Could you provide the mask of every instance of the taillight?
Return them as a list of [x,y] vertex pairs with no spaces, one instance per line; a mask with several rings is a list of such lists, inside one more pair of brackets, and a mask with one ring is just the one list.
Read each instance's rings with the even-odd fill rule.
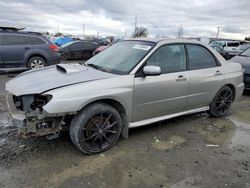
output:
[[58,47],[56,45],[52,44],[53,45],[49,45],[49,47],[52,51],[57,52],[58,52]]

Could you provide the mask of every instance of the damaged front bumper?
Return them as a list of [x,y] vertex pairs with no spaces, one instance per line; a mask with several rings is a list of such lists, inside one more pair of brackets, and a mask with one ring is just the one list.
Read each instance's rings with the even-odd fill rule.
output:
[[14,103],[13,96],[14,95],[9,94],[6,95],[7,106],[12,119],[13,124],[18,128],[18,133],[25,137],[36,136],[44,136],[46,135],[52,137],[50,138],[56,137],[58,136],[60,132],[65,126],[65,115],[67,114],[49,114],[45,112],[45,111],[41,113],[40,111],[25,112],[17,109]]

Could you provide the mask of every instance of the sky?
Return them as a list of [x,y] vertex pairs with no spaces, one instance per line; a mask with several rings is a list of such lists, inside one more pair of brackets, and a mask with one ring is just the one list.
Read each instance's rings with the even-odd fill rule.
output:
[[224,38],[239,39],[243,39],[247,36],[250,36],[250,0],[135,0],[43,0],[0,0],[0,26],[6,26],[25,27],[29,30],[36,31],[62,32],[66,34],[81,35],[94,35],[105,36],[109,35],[124,36],[130,37],[135,28],[135,18],[137,14],[137,26],[143,26],[148,28],[150,36],[178,37],[178,29],[182,28],[182,37],[216,37],[219,26],[219,37]]

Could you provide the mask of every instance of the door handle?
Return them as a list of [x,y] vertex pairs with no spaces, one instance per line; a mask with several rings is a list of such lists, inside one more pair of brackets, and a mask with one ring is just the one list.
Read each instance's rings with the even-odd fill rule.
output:
[[222,75],[222,74],[218,69],[215,74],[215,76],[217,76]]
[[176,79],[177,82],[183,82],[187,80],[188,79],[183,76],[184,75],[179,75]]
[[29,50],[31,48],[29,47],[24,47],[25,50]]

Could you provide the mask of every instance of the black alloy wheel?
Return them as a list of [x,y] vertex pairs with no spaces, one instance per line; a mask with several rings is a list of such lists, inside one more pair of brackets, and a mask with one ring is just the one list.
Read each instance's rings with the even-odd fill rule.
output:
[[83,153],[90,154],[99,153],[111,148],[117,143],[121,133],[122,123],[121,117],[117,111],[112,107],[106,104],[102,103],[98,103],[88,107],[82,111],[72,120],[70,128],[70,132],[71,138],[73,142]]
[[223,86],[216,95],[213,101],[210,106],[209,114],[215,117],[221,117],[227,115],[230,109],[231,105],[233,101],[233,93],[230,87],[226,86]]

